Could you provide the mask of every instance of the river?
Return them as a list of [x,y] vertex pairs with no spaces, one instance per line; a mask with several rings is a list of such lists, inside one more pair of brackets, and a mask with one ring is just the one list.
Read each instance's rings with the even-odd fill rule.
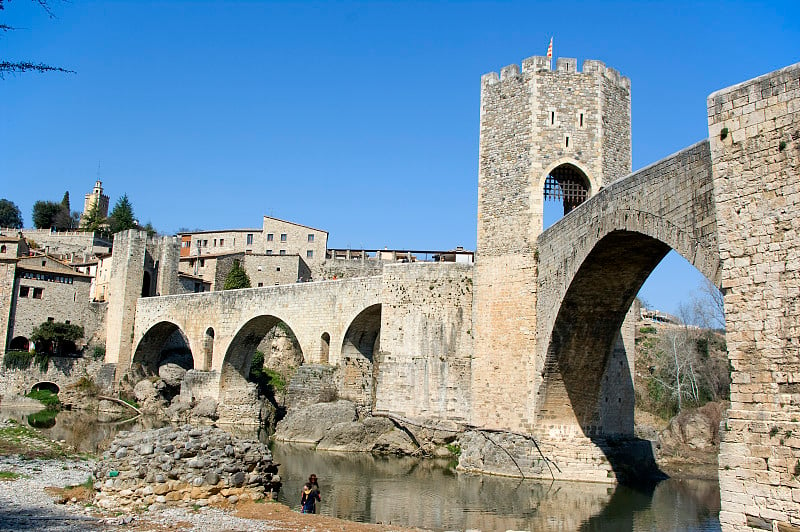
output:
[[[668,479],[649,489],[639,489],[601,484],[526,480],[460,473],[453,470],[446,461],[405,457],[379,457],[358,453],[315,452],[312,447],[287,444],[272,444],[273,456],[284,483],[279,500],[293,508],[298,509],[300,489],[310,473],[318,475],[322,498],[318,513],[355,521],[411,526],[435,530],[495,530],[674,531],[719,531],[719,485],[714,481]],[[63,440],[84,452],[96,452],[108,445],[117,431],[132,428],[150,428],[158,423],[141,418],[133,423],[101,423],[87,415],[74,412],[61,412],[53,421],[42,423],[36,417],[32,420],[52,439]],[[0,419],[13,418],[27,424],[31,412],[0,408]]]

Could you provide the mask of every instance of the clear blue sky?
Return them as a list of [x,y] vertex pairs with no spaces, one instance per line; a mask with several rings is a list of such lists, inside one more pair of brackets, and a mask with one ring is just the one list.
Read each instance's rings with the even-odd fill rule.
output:
[[[183,227],[210,229],[258,227],[265,214],[329,230],[329,247],[451,248],[458,245],[475,248],[480,75],[532,55],[544,55],[550,35],[555,36],[554,56],[600,59],[632,79],[633,165],[637,169],[707,137],[706,96],[714,91],[800,60],[800,2],[586,2],[374,3],[326,2],[318,3],[86,1],[51,2],[57,18],[51,20],[33,1],[13,0],[0,15],[0,21],[24,29],[0,35],[0,58],[41,61],[75,70],[76,74],[22,74],[0,80],[0,195],[18,204],[29,227],[33,202],[40,199],[59,201],[67,189],[77,210],[99,174],[113,203],[126,192],[141,223],[149,221],[161,232],[172,233]],[[655,307],[671,312],[694,288],[701,276],[678,257],[670,256],[648,281],[641,295]]]

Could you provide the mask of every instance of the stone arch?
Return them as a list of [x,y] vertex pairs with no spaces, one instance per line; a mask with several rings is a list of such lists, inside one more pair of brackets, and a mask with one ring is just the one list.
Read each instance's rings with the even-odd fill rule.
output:
[[[593,188],[591,180],[581,166],[576,162],[570,161],[561,163],[549,169],[546,173],[541,187],[536,189],[542,194],[542,211],[546,218],[549,211],[548,203],[560,203],[561,207],[558,217],[564,216],[586,201],[592,194]],[[543,220],[543,226],[547,224],[547,220]],[[552,216],[556,216],[555,211]]]
[[8,349],[12,351],[28,351],[30,348],[30,341],[26,337],[22,336],[18,336],[13,338],[9,344]]
[[[719,260],[699,252],[700,243],[686,247],[686,235],[664,220],[650,219],[648,225],[635,224],[628,213],[619,212],[604,220],[597,230],[598,238],[590,248],[574,259],[576,269],[569,279],[547,338],[547,347],[541,372],[541,384],[536,401],[536,424],[566,434],[582,432],[587,437],[633,436],[632,410],[627,417],[613,410],[617,406],[600,404],[609,400],[608,394],[601,394],[603,376],[609,370],[630,380],[631,368],[610,368],[610,360],[624,319],[643,283],[672,248],[676,250],[711,280],[715,280]],[[632,226],[650,228],[651,234],[625,229],[629,222]],[[618,385],[632,388],[632,381]],[[619,423],[620,417],[626,417],[627,423]],[[628,364],[625,359],[613,363]],[[623,406],[633,410],[632,403]],[[690,247],[694,253],[686,253]]]
[[366,308],[357,314],[348,327],[343,339],[340,363],[342,373],[341,396],[360,404],[369,405],[373,402],[377,368],[375,354],[380,350],[381,304],[375,304]]
[[204,370],[210,370],[212,366],[213,360],[213,352],[214,346],[215,332],[213,328],[209,326],[205,332],[203,342],[204,364]]
[[320,347],[320,355],[319,364],[328,364],[329,360],[330,346],[330,335],[328,332],[324,332],[321,336]]
[[161,321],[149,328],[137,345],[133,356],[132,365],[139,367],[148,375],[157,375],[161,364],[166,358],[174,358],[180,361],[180,365],[186,369],[192,369],[196,365],[188,338],[177,324],[167,321]]
[[294,336],[294,330],[285,320],[273,315],[261,315],[250,319],[235,334],[228,347],[223,360],[221,374],[221,385],[222,389],[245,385],[248,378],[253,355],[270,330],[283,323]]
[[40,381],[32,386],[31,391],[47,390],[55,394],[58,394],[60,390],[59,386],[55,383],[50,381]]

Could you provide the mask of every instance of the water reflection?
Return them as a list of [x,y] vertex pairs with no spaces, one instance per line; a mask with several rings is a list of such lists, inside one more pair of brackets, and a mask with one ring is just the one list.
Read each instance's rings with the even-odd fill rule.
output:
[[[317,473],[322,494],[319,513],[355,521],[413,526],[434,530],[478,530],[651,531],[688,531],[703,532],[720,530],[718,482],[667,480],[648,491],[601,484],[561,482],[556,483],[457,473],[446,467],[448,462],[405,457],[379,457],[358,453],[315,452],[312,447],[288,444],[273,444],[273,455],[285,484],[278,500],[297,510],[301,488],[310,473]],[[13,419],[28,424],[53,425],[41,431],[51,439],[62,440],[82,452],[97,453],[106,449],[118,431],[161,427],[165,422],[141,417],[131,421],[99,420],[96,415],[79,412],[63,412],[43,423],[32,410],[0,408],[0,419]],[[265,435],[252,428],[223,427],[240,437],[264,439]]]
[[310,472],[318,475],[323,498],[319,513],[356,521],[413,526],[436,530],[468,529],[495,530],[676,531],[719,531],[719,491],[717,482],[667,480],[649,491],[599,484],[563,482],[545,482],[478,475],[461,474],[442,467],[445,463],[409,458],[384,458],[348,453],[315,452],[312,447],[286,444],[274,444],[273,458],[281,464],[280,471],[285,485],[278,499],[293,508],[298,508],[300,490]]

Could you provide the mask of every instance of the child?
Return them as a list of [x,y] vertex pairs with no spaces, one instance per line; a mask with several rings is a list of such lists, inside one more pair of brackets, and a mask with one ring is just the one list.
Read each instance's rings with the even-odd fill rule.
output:
[[301,504],[301,512],[313,514],[315,511],[316,502],[321,500],[320,493],[316,490],[314,490],[307,482],[303,487],[300,504]]

